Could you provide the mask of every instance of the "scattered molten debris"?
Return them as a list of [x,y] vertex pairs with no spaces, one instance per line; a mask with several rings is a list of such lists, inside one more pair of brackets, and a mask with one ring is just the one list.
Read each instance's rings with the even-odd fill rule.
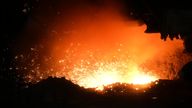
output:
[[[54,16],[54,20],[45,25],[48,32],[40,35],[46,35],[46,39],[42,37],[34,47],[30,46],[29,50],[24,49],[23,53],[15,55],[15,60],[16,62],[13,67],[10,67],[10,70],[14,69],[19,72],[19,75],[24,78],[27,83],[35,83],[51,76],[61,78],[59,77],[64,77],[68,80],[85,88],[94,88],[98,90],[102,90],[109,85],[116,83],[124,83],[131,84],[136,90],[140,89],[135,85],[150,85],[150,83],[160,79],[173,79],[177,78],[177,73],[185,63],[191,60],[191,57],[183,53],[183,45],[181,40],[173,40],[175,41],[168,40],[165,42],[159,39],[160,34],[144,34],[146,27],[145,25],[140,26],[138,22],[126,19],[121,13],[115,5],[100,8],[84,5],[80,6],[69,7],[65,11],[60,11],[58,16]],[[35,14],[41,15],[43,19],[47,16],[37,12]],[[33,29],[30,29],[26,32],[33,32]],[[24,37],[25,41],[26,42],[28,40]],[[66,15],[65,13],[71,13]],[[21,49],[23,47],[22,43]]]

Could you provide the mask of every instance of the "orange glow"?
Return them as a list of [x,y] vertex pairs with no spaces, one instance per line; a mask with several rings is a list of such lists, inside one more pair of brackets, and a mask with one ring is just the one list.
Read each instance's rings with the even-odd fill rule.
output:
[[133,84],[147,84],[152,82],[153,81],[157,80],[157,78],[153,76],[142,74],[138,75],[136,75],[134,76],[132,81],[130,82]]
[[[72,7],[68,6],[69,9],[64,9],[63,16],[62,13],[50,23],[47,31],[51,31],[42,35],[49,35],[45,38],[39,41],[44,46],[41,51],[40,62],[36,63],[32,61],[34,67],[27,68],[27,69],[34,68],[26,74],[25,79],[29,82],[37,82],[50,76],[59,77],[64,77],[74,83],[86,88],[95,88],[98,90],[102,90],[104,86],[118,82],[138,85],[136,84],[148,84],[159,79],[174,79],[177,75],[177,73],[184,63],[190,60],[187,56],[182,53],[183,49],[183,45],[181,40],[177,40],[171,41],[172,40],[162,41],[160,38],[160,34],[145,34],[146,25],[141,25],[136,21],[130,20],[123,16],[120,11],[118,6],[108,4],[106,7],[98,8],[84,4],[83,6],[76,4],[77,6]],[[23,67],[28,63],[25,63]]]
[[[86,88],[97,88],[97,90],[102,90],[104,85],[105,86],[115,83],[120,82],[118,83],[136,84],[136,85],[145,84],[145,85],[157,80],[159,79],[156,76],[142,72],[140,72],[136,66],[136,65],[133,67],[117,67],[120,66],[122,64],[122,65],[126,65],[128,66],[130,64],[126,64],[122,62],[120,62],[120,64],[116,63],[103,64],[98,66],[97,69],[93,70],[86,69],[86,66],[84,67],[81,66],[81,68],[75,68],[74,73],[85,73],[85,76],[83,76],[83,74],[76,75],[78,76],[73,79],[78,81],[76,83]],[[71,76],[74,76],[72,73]],[[122,69],[125,68],[125,70]],[[82,79],[80,78],[81,76],[82,78]],[[125,75],[122,75],[123,74]],[[77,80],[78,79],[80,80]]]
[[144,73],[142,73],[136,70],[133,75],[132,77],[131,75],[131,79],[129,83],[136,84],[148,84],[157,80],[158,80],[158,77]]

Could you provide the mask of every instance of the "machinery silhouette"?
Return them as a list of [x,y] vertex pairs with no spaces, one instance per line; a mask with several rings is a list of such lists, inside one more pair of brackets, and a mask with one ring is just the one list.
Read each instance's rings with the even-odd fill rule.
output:
[[146,29],[145,33],[160,33],[161,35],[161,39],[165,40],[169,37],[172,41],[175,37],[175,39],[182,39],[184,42],[185,51],[188,52],[192,52],[192,9],[189,5],[189,1],[185,0],[179,0],[175,1],[163,0],[124,0],[127,8],[127,12],[130,18],[131,17],[140,20],[147,25],[147,29]]

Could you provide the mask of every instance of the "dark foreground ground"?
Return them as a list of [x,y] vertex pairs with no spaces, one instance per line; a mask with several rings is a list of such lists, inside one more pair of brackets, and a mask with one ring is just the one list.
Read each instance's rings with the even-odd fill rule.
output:
[[192,86],[188,83],[182,81],[158,80],[158,84],[154,84],[152,87],[147,90],[142,90],[138,91],[131,89],[130,85],[122,84],[115,84],[112,89],[110,88],[105,88],[105,92],[95,92],[91,89],[84,89],[78,86],[71,83],[63,78],[57,79],[59,78],[49,78],[42,81],[37,84],[29,86],[28,88],[25,88],[18,91],[12,100],[13,102],[7,104],[9,107],[10,105],[19,108],[23,107],[28,108],[66,108],[142,108],[167,108],[178,107],[182,108],[185,107],[190,108],[192,105]]

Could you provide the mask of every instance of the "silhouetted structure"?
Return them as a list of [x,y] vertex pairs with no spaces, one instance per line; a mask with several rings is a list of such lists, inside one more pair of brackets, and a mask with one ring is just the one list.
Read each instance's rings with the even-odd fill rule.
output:
[[192,61],[183,66],[183,68],[181,69],[179,74],[180,78],[181,79],[186,81],[192,84]]
[[17,97],[16,104],[17,107],[21,107],[25,106],[29,108],[39,107],[56,108],[61,108],[65,107],[72,108],[113,108],[132,107],[136,108],[145,107],[149,108],[176,107],[186,107],[188,104],[191,105],[192,99],[191,101],[192,95],[191,90],[192,90],[191,86],[184,82],[179,80],[174,81],[166,80],[158,80],[158,84],[154,84],[153,87],[147,89],[143,91],[139,91],[132,89],[132,86],[128,84],[124,84],[116,83],[111,88],[105,87],[104,92],[97,92],[93,89],[85,89],[78,86],[63,78],[49,78],[42,81],[37,84],[33,85],[28,88],[23,89]]
[[192,8],[189,4],[191,3],[187,0],[179,0],[172,2],[174,1],[164,0],[124,0],[126,5],[127,5],[127,9],[129,17],[134,17],[132,18],[140,20],[147,25],[146,33],[161,33],[161,39],[165,40],[169,37],[172,41],[174,38],[179,39],[183,39],[184,43],[185,49],[187,52],[192,52],[192,19]]

